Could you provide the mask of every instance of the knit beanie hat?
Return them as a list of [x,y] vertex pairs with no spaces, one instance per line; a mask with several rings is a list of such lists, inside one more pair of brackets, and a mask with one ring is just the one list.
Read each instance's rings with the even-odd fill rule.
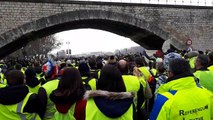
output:
[[36,77],[36,73],[34,69],[35,68],[30,67],[29,66],[25,72],[26,78],[31,78]]
[[173,52],[169,53],[168,54],[164,56],[164,61],[163,62],[164,66],[167,71],[169,70],[169,62],[174,59],[179,58],[181,58],[181,55],[177,53]]

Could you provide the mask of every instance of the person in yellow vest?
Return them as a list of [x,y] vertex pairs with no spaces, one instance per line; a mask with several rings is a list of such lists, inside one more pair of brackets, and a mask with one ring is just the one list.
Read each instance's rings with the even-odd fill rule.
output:
[[39,95],[45,97],[43,98],[47,98],[42,102],[46,103],[45,113],[43,119],[44,120],[54,120],[54,115],[56,111],[56,108],[54,107],[54,103],[51,101],[49,97],[52,91],[56,89],[58,85],[59,81],[57,78],[52,80],[51,80],[47,82],[43,85],[41,86],[38,93]]
[[43,119],[44,120],[52,120],[54,119],[54,115],[56,111],[56,108],[54,107],[54,103],[51,101],[49,97],[52,91],[56,89],[58,85],[59,81],[57,77],[58,73],[57,75],[58,72],[56,72],[58,70],[55,70],[55,73],[54,70],[54,66],[50,64],[52,63],[49,61],[42,67],[44,68],[43,71],[45,73],[45,77],[47,81],[46,83],[41,86],[38,93],[39,95],[45,97],[43,98],[47,98],[46,99],[42,101],[47,104],[46,106],[45,113]]
[[29,91],[26,85],[25,87],[24,80],[24,74],[19,70],[11,70],[7,72],[6,76],[7,82],[7,86],[3,88],[0,89],[0,119],[3,120],[41,120],[44,114],[45,106],[41,101],[43,101],[41,97],[36,94],[29,92]]
[[26,81],[26,84],[29,89],[29,91],[34,93],[38,93],[38,91],[41,86],[41,84],[39,80],[37,79],[36,74],[36,73],[33,67],[28,67],[26,71],[25,70],[25,75],[26,79],[25,77]]
[[[137,119],[143,120],[144,118],[145,120],[147,116],[146,115],[145,110],[141,109],[142,106],[145,100],[146,99],[150,99],[152,96],[151,89],[148,87],[144,86],[144,90],[143,87],[143,86],[140,82],[139,78],[137,76],[131,75],[129,73],[129,67],[128,62],[122,59],[122,60],[119,61],[117,65],[118,65],[118,69],[119,69],[122,75],[123,80],[126,88],[126,92],[134,92],[135,96],[134,99],[134,103],[136,107],[137,117]],[[149,93],[145,93],[146,89],[150,89],[151,90],[147,90],[151,92]]]
[[97,63],[97,76],[96,74],[97,78],[95,79],[99,79],[100,77],[101,70],[104,66],[102,60],[98,60]]
[[150,60],[148,64],[149,68],[149,71],[153,77],[156,77],[157,75],[156,62],[156,60]]
[[188,60],[192,71],[194,72],[195,70],[195,62],[197,55],[198,57],[198,52],[194,51],[192,51],[188,53],[183,57]]
[[78,69],[81,75],[82,79],[84,85],[86,90],[96,90],[96,79],[91,76],[90,74],[90,70],[89,65],[85,62],[81,62],[79,65]]
[[195,70],[194,75],[197,79],[198,77],[198,83],[199,81],[200,85],[204,87],[212,92],[213,92],[213,71],[209,71],[207,68],[208,63],[208,59],[207,55],[204,55],[200,54],[196,59],[195,66],[196,72]]
[[7,67],[5,63],[3,61],[1,62],[0,60],[0,88],[6,87],[7,83],[5,76],[6,70],[7,72]]
[[22,65],[18,63],[17,62],[14,66],[14,69],[19,70],[24,73],[23,68],[22,70]]
[[[155,86],[156,80],[155,82],[154,76],[151,75],[151,71],[152,72],[150,68],[148,67],[148,63],[146,62],[144,57],[136,57],[135,61],[139,70],[143,75],[143,77],[145,81],[143,83],[143,80],[141,80],[143,85],[148,87],[146,87],[146,88],[150,87],[151,89],[152,94],[154,94]],[[146,105],[143,105],[143,108],[146,107],[146,111],[149,112],[150,112],[153,105],[154,97],[153,95],[152,97],[149,101],[147,98],[146,103]]]
[[5,73],[7,69],[7,65],[5,64],[3,60],[0,60],[0,89],[2,86],[6,86],[7,83],[6,82],[5,76],[4,73]]
[[61,77],[61,80],[59,81],[59,85],[56,90],[55,90],[50,94],[50,98],[54,103],[57,110],[54,116],[54,120],[75,120],[75,115],[74,117],[76,103],[82,99],[85,92],[86,91],[83,85],[79,71],[75,68],[65,68]]
[[157,98],[155,101],[154,106],[150,115],[150,120],[212,120],[213,118],[213,94],[209,91],[201,87],[196,81],[191,71],[189,63],[185,59],[181,58],[175,58],[171,60],[170,61],[168,67],[168,76],[167,83],[160,86],[157,92],[158,92]]
[[33,63],[33,67],[36,73],[36,76],[39,81],[40,81],[41,85],[42,85],[46,82],[44,72],[43,74],[42,67],[38,61],[36,61]]
[[23,67],[22,64],[16,63],[14,67],[16,70],[20,70],[24,75],[26,68],[27,67]]
[[135,60],[136,64],[138,68],[143,74],[145,78],[145,80],[148,80],[146,81],[150,80],[151,76],[150,71],[149,73],[149,68],[147,63],[143,57],[136,57]]
[[88,64],[90,68],[90,73],[91,77],[98,79],[98,71],[99,71],[97,67],[97,65],[96,58],[94,57],[92,57],[88,59]]
[[213,71],[213,51],[209,53],[208,56],[208,70]]
[[76,112],[76,120],[113,120],[111,119],[118,120],[133,120],[134,116],[134,112],[135,110],[133,106],[133,101],[134,93],[132,92],[125,92],[126,90],[125,85],[123,81],[122,76],[118,69],[117,70],[116,66],[110,65],[105,65],[105,66],[102,70],[100,78],[97,83],[97,90],[95,91],[87,91],[84,96],[87,100],[86,101],[83,105],[81,104],[76,106],[77,111]]
[[6,86],[7,82],[5,76],[3,72],[0,72],[0,89],[2,86]]

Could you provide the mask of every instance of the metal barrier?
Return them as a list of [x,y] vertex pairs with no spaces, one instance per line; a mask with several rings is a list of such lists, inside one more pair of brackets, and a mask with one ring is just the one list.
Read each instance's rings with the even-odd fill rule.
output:
[[106,2],[113,2],[128,3],[138,3],[153,4],[158,4],[173,5],[183,5],[198,6],[213,6],[213,0],[78,0],[81,1],[91,1]]

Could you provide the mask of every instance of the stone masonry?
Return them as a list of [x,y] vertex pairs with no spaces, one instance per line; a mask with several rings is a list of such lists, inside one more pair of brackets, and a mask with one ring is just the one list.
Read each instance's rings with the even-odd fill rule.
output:
[[[180,6],[158,5],[137,4],[115,3],[89,2],[85,2],[64,0],[60,0],[60,3],[55,0],[0,0],[0,47],[6,46],[8,44],[24,36],[33,32],[38,32],[50,27],[54,28],[54,26],[68,22],[76,22],[85,20],[102,19],[119,22],[136,27],[142,30],[145,30],[152,34],[154,34],[158,36],[164,40],[171,40],[171,43],[179,49],[183,49],[185,45],[186,40],[190,38],[192,41],[192,48],[199,50],[204,50],[208,49],[212,50],[213,40],[213,7]],[[64,30],[60,28],[59,32]],[[140,41],[136,41],[136,42],[140,44]],[[125,29],[125,26],[121,26]],[[111,32],[115,32],[112,29]],[[111,31],[109,28],[107,30]],[[101,27],[98,29],[102,29]],[[64,29],[65,30],[69,28]]]

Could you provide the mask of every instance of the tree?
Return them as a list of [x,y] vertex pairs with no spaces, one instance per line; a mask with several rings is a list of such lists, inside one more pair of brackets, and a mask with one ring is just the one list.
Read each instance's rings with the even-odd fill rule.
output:
[[62,43],[56,39],[53,35],[49,35],[51,36],[44,37],[40,39],[35,40],[30,42],[25,46],[13,53],[12,56],[16,57],[18,55],[22,54],[23,58],[25,56],[34,56],[47,55],[48,52],[52,51],[52,50],[60,47]]

